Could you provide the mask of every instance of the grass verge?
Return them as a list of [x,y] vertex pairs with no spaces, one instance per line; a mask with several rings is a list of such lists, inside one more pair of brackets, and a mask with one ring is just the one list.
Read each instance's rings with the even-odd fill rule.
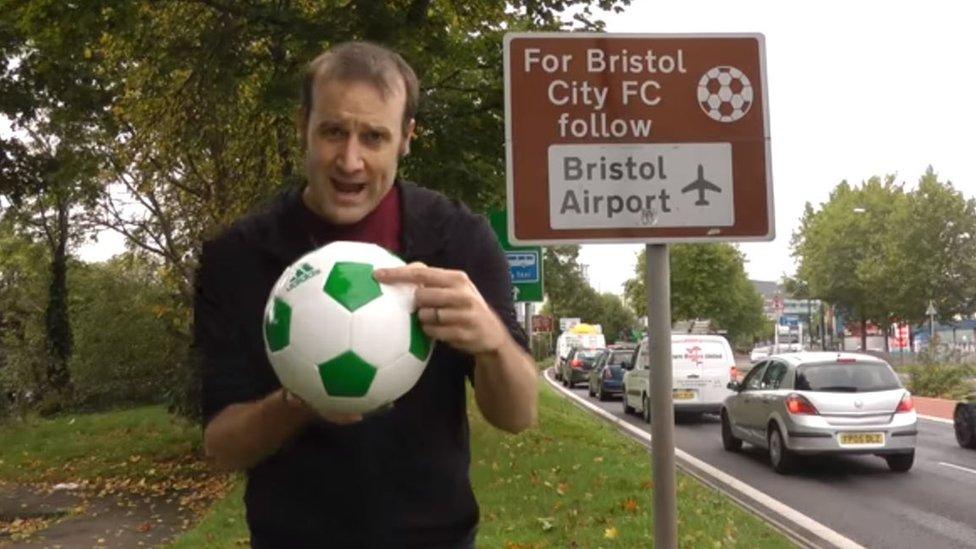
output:
[[[472,416],[472,439],[473,451],[472,480],[483,511],[478,545],[511,549],[553,547],[649,547],[652,543],[650,454],[645,447],[624,436],[608,424],[581,411],[544,384],[540,391],[540,424],[538,429],[512,437],[492,429],[478,416]],[[789,541],[759,519],[743,510],[722,495],[685,475],[678,474],[679,543],[683,547],[724,547],[728,546],[791,547]]]
[[[475,410],[473,400],[469,400],[472,444],[471,479],[481,507],[482,519],[478,539],[479,547],[513,549],[556,547],[648,547],[652,544],[650,456],[644,447],[572,405],[545,385],[540,390],[540,428],[513,437],[491,428]],[[714,547],[747,546],[759,548],[792,547],[789,541],[759,519],[746,512],[720,494],[685,475],[678,474],[679,544],[683,547]],[[174,547],[239,547],[247,538],[240,485],[223,501],[215,505],[195,528],[178,540]]]
[[88,414],[71,414],[48,419],[31,418],[25,423],[13,422],[0,426],[0,481],[31,483],[81,481],[123,476],[132,477],[155,476],[158,464],[176,462],[198,453],[201,441],[200,426],[172,418],[161,406],[149,406],[118,411]]

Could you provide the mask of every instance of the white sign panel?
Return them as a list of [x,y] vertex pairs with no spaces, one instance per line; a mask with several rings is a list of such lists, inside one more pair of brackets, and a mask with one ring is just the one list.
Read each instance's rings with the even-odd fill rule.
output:
[[549,208],[552,229],[683,227],[729,227],[735,224],[733,199],[732,148],[730,143],[683,143],[679,144],[614,144],[552,145],[548,148]]
[[559,318],[560,331],[567,331],[573,328],[581,323],[581,318]]

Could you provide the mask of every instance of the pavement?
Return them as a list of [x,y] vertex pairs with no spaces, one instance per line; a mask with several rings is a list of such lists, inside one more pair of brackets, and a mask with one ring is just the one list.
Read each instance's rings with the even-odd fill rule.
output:
[[0,483],[0,549],[37,548],[131,548],[157,546],[169,541],[183,531],[193,518],[192,513],[179,504],[179,495],[175,493],[160,497],[143,497],[119,494],[97,496],[75,486],[54,489],[52,486]]
[[957,401],[945,399],[916,396],[912,395],[917,413],[920,415],[938,419],[952,421],[955,407]]

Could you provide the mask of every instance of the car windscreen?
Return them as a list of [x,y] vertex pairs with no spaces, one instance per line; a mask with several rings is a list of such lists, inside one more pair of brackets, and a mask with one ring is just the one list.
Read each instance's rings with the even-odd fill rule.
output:
[[829,362],[827,363],[806,364],[798,367],[796,373],[795,388],[799,390],[829,392],[865,392],[891,390],[901,388],[901,384],[889,366],[879,362],[861,362],[847,363]]
[[630,349],[625,351],[616,351],[611,354],[607,362],[608,364],[613,365],[618,365],[624,362],[630,361],[633,353]]
[[603,350],[589,350],[587,351],[580,351],[575,357],[585,362],[592,362],[602,354]]

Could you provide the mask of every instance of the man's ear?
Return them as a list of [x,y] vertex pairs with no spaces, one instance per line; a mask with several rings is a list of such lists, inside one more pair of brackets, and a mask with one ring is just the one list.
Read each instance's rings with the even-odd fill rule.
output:
[[401,144],[399,156],[402,158],[408,155],[410,151],[410,142],[415,136],[415,128],[416,126],[415,119],[411,119],[406,128],[403,140]]
[[307,147],[307,138],[308,114],[303,107],[297,107],[295,114],[295,125],[300,146],[303,153]]

